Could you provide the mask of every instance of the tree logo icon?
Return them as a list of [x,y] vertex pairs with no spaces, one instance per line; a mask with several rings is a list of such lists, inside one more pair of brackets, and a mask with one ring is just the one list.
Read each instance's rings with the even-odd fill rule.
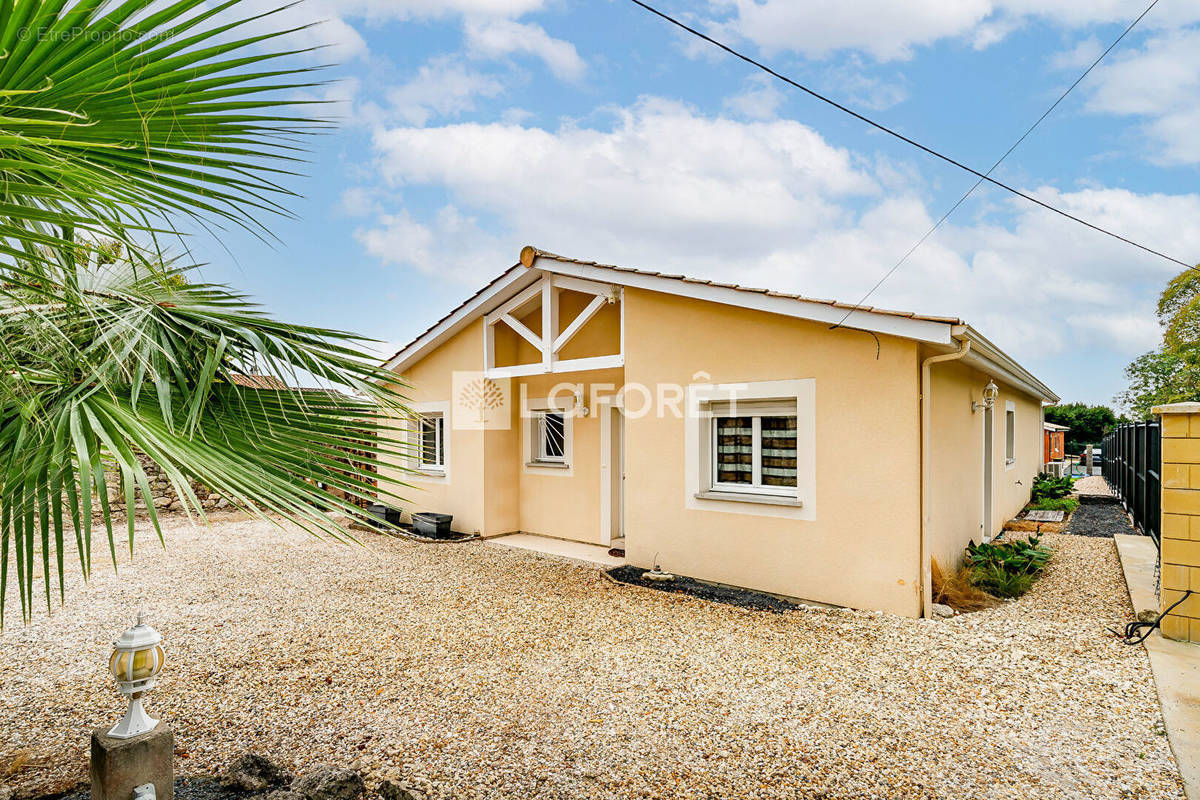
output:
[[454,426],[459,428],[476,429],[506,429],[510,427],[508,408],[510,393],[509,381],[505,379],[500,381],[489,378],[479,372],[469,372],[459,371],[454,373],[454,391],[455,405]]

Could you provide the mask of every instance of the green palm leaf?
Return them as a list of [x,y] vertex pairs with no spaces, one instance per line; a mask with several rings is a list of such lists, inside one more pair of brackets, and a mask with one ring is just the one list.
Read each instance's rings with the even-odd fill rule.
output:
[[[408,414],[392,376],[360,353],[365,340],[345,332],[276,322],[227,287],[188,282],[190,267],[162,263],[156,236],[174,232],[180,217],[218,228],[235,225],[269,237],[263,218],[284,213],[292,191],[285,185],[303,162],[302,138],[326,127],[301,94],[317,85],[311,67],[295,66],[292,58],[305,52],[281,44],[292,30],[260,31],[276,12],[239,17],[237,0],[36,0],[0,0],[0,625],[3,619],[11,563],[25,619],[38,599],[39,566],[45,603],[64,593],[65,553],[74,548],[85,577],[92,568],[94,527],[102,527],[110,558],[116,563],[118,517],[110,506],[108,483],[114,483],[127,509],[140,497],[156,530],[162,535],[143,462],[148,458],[162,470],[191,515],[205,515],[191,485],[201,483],[250,513],[294,522],[320,536],[351,538],[326,512],[360,513],[358,503],[375,498],[399,502],[404,483],[380,475],[379,467],[405,456],[394,421]],[[235,382],[235,374],[252,368],[295,384],[302,379],[339,390],[298,392],[249,389]],[[135,519],[125,514],[125,537],[132,548]]]
[[[395,378],[356,351],[365,340],[340,331],[279,323],[227,288],[186,281],[187,271],[165,267],[150,269],[127,259],[70,259],[61,255],[25,264],[25,271],[43,276],[22,293],[12,279],[0,300],[0,330],[6,367],[0,379],[0,541],[14,553],[23,615],[28,616],[34,598],[34,561],[41,554],[47,603],[55,568],[61,596],[66,519],[70,520],[85,576],[90,569],[94,514],[103,526],[115,566],[116,540],[107,487],[108,475],[115,475],[127,509],[141,496],[152,523],[162,536],[141,454],[163,471],[190,513],[204,518],[204,507],[190,486],[198,482],[228,498],[233,506],[260,516],[283,517],[317,534],[345,540],[350,536],[325,513],[331,510],[362,517],[359,503],[378,498],[398,503],[403,483],[378,475],[379,463],[400,461],[409,454],[394,433],[394,419],[407,413],[391,383]],[[273,376],[306,376],[340,388],[301,391],[252,389],[239,384],[236,377],[252,368]],[[132,549],[134,517],[124,520]],[[4,612],[3,581],[0,577],[0,616]],[[318,484],[340,491],[332,496]]]
[[287,213],[280,201],[292,194],[278,180],[293,174],[302,156],[295,137],[319,130],[324,124],[298,112],[315,101],[298,99],[297,91],[317,85],[306,67],[259,68],[304,51],[269,48],[292,30],[240,36],[249,24],[273,13],[224,20],[236,0],[209,8],[203,0],[181,0],[164,7],[160,0],[77,0],[0,0],[0,235],[4,254],[29,256],[27,245],[53,234],[54,225],[102,234],[131,244],[132,233],[155,228],[145,220],[180,214],[268,233],[257,218],[262,212]]

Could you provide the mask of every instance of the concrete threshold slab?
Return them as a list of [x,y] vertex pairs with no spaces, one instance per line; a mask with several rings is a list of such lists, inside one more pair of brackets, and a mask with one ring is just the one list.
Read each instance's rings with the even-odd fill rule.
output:
[[[1189,800],[1200,800],[1200,645],[1164,639],[1156,629],[1144,642],[1156,684],[1169,741],[1182,777]],[[1158,609],[1156,590],[1155,571],[1158,556],[1156,547],[1148,536],[1118,535],[1114,537],[1135,613]]]
[[487,539],[485,543],[492,546],[502,546],[529,551],[557,558],[601,566],[607,568],[625,565],[625,559],[608,555],[609,547],[530,534],[516,533]]

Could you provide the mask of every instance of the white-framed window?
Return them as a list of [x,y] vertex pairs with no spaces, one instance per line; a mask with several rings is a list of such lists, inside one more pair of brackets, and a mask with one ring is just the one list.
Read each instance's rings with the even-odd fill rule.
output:
[[1005,453],[1006,465],[1010,466],[1015,464],[1016,458],[1015,450],[1016,436],[1016,418],[1015,403],[1011,401],[1006,401],[1005,424]]
[[796,497],[798,483],[797,472],[798,440],[796,403],[794,399],[786,400],[710,404],[710,481],[712,490]]
[[690,384],[687,388],[685,446],[684,507],[693,510],[813,521],[817,519],[816,416],[816,381],[812,377],[755,382]]
[[417,444],[419,469],[437,472],[445,471],[445,414],[440,413],[423,413],[418,415],[418,439]]
[[534,462],[554,464],[566,464],[566,436],[567,432],[566,413],[560,410],[540,410],[533,412],[531,428],[533,439],[531,450]]

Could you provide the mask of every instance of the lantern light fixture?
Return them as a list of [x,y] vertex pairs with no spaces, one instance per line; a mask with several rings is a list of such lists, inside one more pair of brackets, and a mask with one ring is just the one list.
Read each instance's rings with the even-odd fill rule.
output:
[[998,388],[994,381],[990,380],[982,392],[982,402],[972,402],[972,412],[976,412],[982,409],[992,409],[999,394]]
[[122,633],[114,643],[109,668],[117,682],[118,692],[130,697],[130,704],[125,716],[107,733],[110,737],[121,739],[131,738],[153,730],[159,721],[147,716],[142,704],[143,694],[155,686],[165,658],[165,651],[161,644],[162,636],[152,627],[145,623],[143,612],[139,611],[135,625]]

